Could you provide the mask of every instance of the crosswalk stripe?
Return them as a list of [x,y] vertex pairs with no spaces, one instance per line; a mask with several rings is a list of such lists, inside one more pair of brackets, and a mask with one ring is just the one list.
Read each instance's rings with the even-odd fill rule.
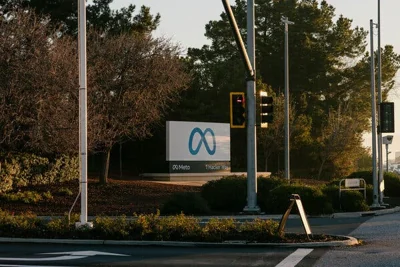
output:
[[276,267],[293,267],[297,265],[303,258],[313,251],[313,249],[297,249],[296,251],[291,254],[278,264]]

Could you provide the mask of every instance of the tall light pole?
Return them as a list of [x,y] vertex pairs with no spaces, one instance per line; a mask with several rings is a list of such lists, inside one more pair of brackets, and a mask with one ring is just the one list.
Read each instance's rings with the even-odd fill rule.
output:
[[380,206],[378,202],[378,179],[377,174],[376,151],[376,130],[377,132],[376,123],[376,105],[375,82],[375,70],[374,53],[373,34],[373,30],[374,24],[372,18],[370,21],[370,56],[371,78],[371,98],[372,120],[372,155],[373,175],[372,180],[373,178],[373,202],[371,206],[375,208]]
[[79,129],[80,137],[79,135],[80,179],[81,201],[81,209],[80,222],[77,223],[77,226],[83,226],[90,225],[87,220],[87,146],[87,76],[87,68],[86,45],[86,0],[78,0],[78,13],[79,41],[78,39],[79,47]]
[[285,127],[285,178],[289,180],[290,180],[290,139],[289,126],[290,122],[289,113],[290,113],[289,108],[289,56],[288,33],[288,24],[292,25],[295,23],[290,21],[289,21],[287,17],[282,17],[281,21],[284,23],[285,45],[284,51],[285,71],[285,121],[284,119]]
[[[380,204],[384,204],[383,199],[384,195],[381,186],[381,184],[385,182],[383,182],[383,164],[382,141],[381,124],[380,107],[378,110],[378,151],[379,173],[379,178],[378,182],[379,186],[379,200]],[[378,53],[377,57],[378,63],[377,81],[378,101],[378,106],[380,106],[382,102],[381,79],[381,31],[380,8],[380,0],[378,0],[378,22],[377,26],[378,36]]]

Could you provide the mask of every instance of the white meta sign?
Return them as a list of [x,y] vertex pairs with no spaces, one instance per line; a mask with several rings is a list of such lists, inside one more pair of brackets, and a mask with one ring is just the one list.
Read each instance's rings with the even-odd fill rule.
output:
[[167,121],[166,128],[166,161],[230,161],[230,127],[229,123],[215,123],[197,122],[175,121]]

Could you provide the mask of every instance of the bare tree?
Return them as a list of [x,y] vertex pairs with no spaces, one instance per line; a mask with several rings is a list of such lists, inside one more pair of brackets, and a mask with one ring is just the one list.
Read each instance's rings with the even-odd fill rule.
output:
[[107,181],[110,152],[114,144],[118,143],[125,139],[140,139],[150,136],[152,128],[163,116],[170,107],[179,100],[179,93],[186,88],[189,78],[185,71],[183,63],[179,58],[179,47],[164,39],[156,39],[144,34],[123,34],[116,36],[105,36],[91,32],[88,54],[89,74],[88,84],[89,118],[88,126],[89,130],[89,147],[92,151],[104,153],[103,171],[100,176],[100,183],[106,183]]
[[57,30],[49,26],[45,17],[39,17],[29,10],[14,10],[0,20],[0,66],[2,70],[0,76],[0,149],[5,150],[17,150],[32,151],[41,153],[70,152],[77,149],[77,142],[71,138],[71,131],[75,131],[77,124],[76,117],[77,111],[73,101],[75,97],[72,89],[77,88],[77,82],[76,52],[69,38],[58,39]]

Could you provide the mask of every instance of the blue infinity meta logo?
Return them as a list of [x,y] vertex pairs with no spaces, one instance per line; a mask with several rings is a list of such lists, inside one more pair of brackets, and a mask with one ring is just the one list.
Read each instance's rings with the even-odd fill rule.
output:
[[[216,142],[215,135],[212,129],[208,128],[206,128],[203,133],[203,131],[199,128],[197,127],[192,130],[190,134],[188,148],[189,146],[189,152],[193,155],[197,155],[199,152],[203,144],[206,150],[209,155],[214,155],[216,151]],[[193,148],[193,140],[196,134],[199,134],[201,138],[199,142],[196,147],[197,148]],[[207,143],[206,134],[209,133],[212,137],[213,144],[211,149],[210,146],[208,142]]]

